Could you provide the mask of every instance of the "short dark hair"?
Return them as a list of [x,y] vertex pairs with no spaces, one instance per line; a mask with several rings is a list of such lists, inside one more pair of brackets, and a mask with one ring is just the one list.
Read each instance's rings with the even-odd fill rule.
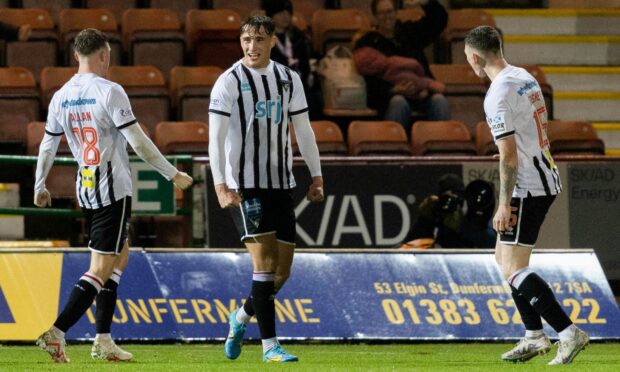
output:
[[250,16],[243,22],[240,28],[240,35],[251,30],[258,32],[262,26],[267,35],[273,36],[275,32],[275,25],[272,19],[266,16]]
[[[376,15],[377,13],[377,6],[379,2],[379,1],[383,1],[381,0],[372,0],[371,3],[371,10],[373,15]],[[390,0],[392,3],[395,9],[396,9],[397,5],[395,1],[394,0]]]
[[498,56],[502,50],[502,36],[498,30],[489,26],[479,26],[469,31],[465,38],[465,44],[475,49],[484,53],[491,53]]
[[74,49],[78,54],[83,56],[87,56],[108,45],[108,39],[106,35],[101,31],[93,28],[88,28],[79,32],[74,41]]

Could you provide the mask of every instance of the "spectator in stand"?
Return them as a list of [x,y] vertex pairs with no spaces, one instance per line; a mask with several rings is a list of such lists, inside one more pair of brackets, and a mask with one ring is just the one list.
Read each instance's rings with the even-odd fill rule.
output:
[[321,93],[318,84],[314,84],[315,81],[310,62],[311,48],[309,40],[304,32],[293,25],[292,20],[293,8],[290,0],[261,0],[261,6],[267,16],[271,18],[276,26],[275,37],[276,35],[276,43],[271,52],[271,59],[291,68],[299,74],[303,83],[310,110],[310,117],[313,119],[321,115],[320,111],[322,107]]
[[434,80],[423,50],[434,41],[447,25],[447,13],[437,0],[422,0],[418,1],[424,11],[424,16],[416,21],[398,21],[396,15],[396,8],[393,0],[372,0],[371,7],[376,26],[375,30],[363,34],[354,39],[354,54],[358,54],[356,64],[360,61],[359,56],[360,50],[368,52],[366,47],[374,49],[389,59],[396,57],[405,57],[411,67],[407,74],[411,77],[416,74],[418,78],[404,79],[400,81],[382,75],[366,75],[369,106],[378,110],[385,120],[392,120],[401,123],[407,132],[411,126],[411,113],[422,111],[427,120],[450,120],[450,112],[447,100],[442,93],[446,87],[441,83]]

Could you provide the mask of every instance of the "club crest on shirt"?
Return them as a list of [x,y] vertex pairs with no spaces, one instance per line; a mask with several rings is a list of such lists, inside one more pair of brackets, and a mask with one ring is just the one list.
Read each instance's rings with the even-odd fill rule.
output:
[[291,81],[287,80],[279,80],[279,81],[282,86],[284,91],[287,93],[291,85]]

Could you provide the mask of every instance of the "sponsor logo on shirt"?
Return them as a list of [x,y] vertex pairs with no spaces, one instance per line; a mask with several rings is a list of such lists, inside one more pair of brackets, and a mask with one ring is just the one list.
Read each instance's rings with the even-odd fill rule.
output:
[[92,98],[79,98],[77,99],[69,100],[65,100],[62,104],[62,108],[67,108],[73,106],[92,105],[96,104],[96,99]]
[[255,116],[257,119],[268,118],[274,118],[273,124],[280,124],[282,111],[281,97],[277,96],[276,100],[261,100],[256,103],[255,108]]
[[495,134],[503,132],[506,130],[505,126],[504,115],[497,115],[493,117],[488,119],[487,120],[488,124],[492,132]]
[[244,91],[250,91],[251,89],[251,87],[249,83],[245,82],[241,84],[241,90]]
[[536,82],[532,81],[527,81],[523,86],[519,88],[518,92],[519,96],[523,96],[525,94],[530,90],[535,87],[536,87]]
[[125,117],[132,116],[133,116],[133,113],[131,109],[121,109],[120,112],[121,116]]

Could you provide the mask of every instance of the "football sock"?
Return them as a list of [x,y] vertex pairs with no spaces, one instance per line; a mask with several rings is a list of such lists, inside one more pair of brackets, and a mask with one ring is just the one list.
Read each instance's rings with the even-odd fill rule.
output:
[[[236,315],[236,319],[238,323],[247,324],[251,320],[252,316],[246,313],[245,309],[245,305],[240,307]],[[253,301],[249,297],[246,301],[247,302],[245,303]]]
[[525,338],[532,339],[537,339],[545,335],[542,329],[538,330],[526,330],[525,334]]
[[516,307],[520,314],[525,327],[527,331],[542,331],[543,327],[541,317],[535,309],[531,306],[529,302],[515,287],[511,286],[512,292],[512,296]]
[[560,341],[563,342],[567,341],[574,337],[576,330],[577,332],[577,327],[573,324],[570,325],[563,330],[558,333]]
[[[242,316],[240,310],[237,314],[237,320],[242,323],[241,319],[245,319],[244,315],[249,317],[246,321],[242,322],[245,323],[249,322],[250,318],[255,315],[255,312],[250,296],[249,296],[244,303],[243,307],[242,308],[244,313]],[[274,297],[278,293],[281,287],[281,285],[276,287],[274,282]]]
[[260,340],[262,341],[263,353],[267,352],[269,350],[273,347],[278,344],[278,341],[276,337],[272,337],[274,338],[264,339]]
[[96,297],[96,330],[97,334],[109,334],[110,331],[117,299],[117,290],[122,273],[123,272],[115,268],[112,274],[99,293]]
[[513,284],[536,311],[558,333],[570,326],[572,322],[566,314],[555,297],[550,287],[540,276],[535,273],[530,271],[517,285]]
[[81,276],[79,280],[75,285],[65,306],[55,322],[54,326],[63,332],[67,332],[67,330],[75,324],[86,311],[93,302],[94,298],[101,289],[103,285],[102,280],[95,275],[88,272]]
[[253,275],[252,290],[251,300],[252,300],[259,326],[261,339],[268,339],[276,336],[275,325],[275,308],[273,290],[274,292],[274,280],[275,274],[263,272],[256,273],[256,271]]

